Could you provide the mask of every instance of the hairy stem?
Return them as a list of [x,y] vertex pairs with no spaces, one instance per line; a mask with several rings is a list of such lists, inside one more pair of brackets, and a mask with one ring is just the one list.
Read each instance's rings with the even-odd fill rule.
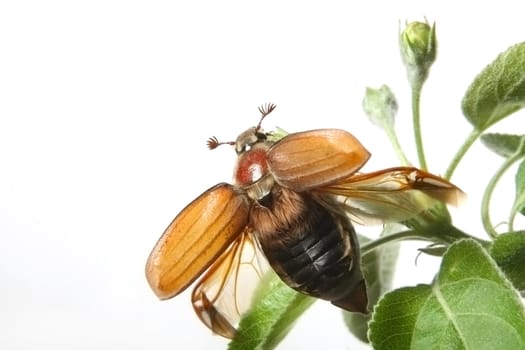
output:
[[496,238],[498,234],[493,225],[490,218],[490,204],[493,192],[497,184],[500,179],[510,166],[523,157],[519,149],[515,154],[506,159],[490,180],[483,195],[481,205],[481,213],[482,223],[487,234],[492,238]]
[[390,141],[398,158],[402,164],[402,165],[406,166],[410,165],[410,163],[403,150],[400,143],[396,133],[395,132],[393,128],[386,128],[385,130]]
[[444,177],[445,179],[450,180],[456,168],[463,157],[480,135],[482,131],[475,129],[474,128],[465,140],[461,147],[458,150],[445,172]]
[[386,243],[412,239],[429,240],[428,237],[423,237],[415,230],[406,230],[383,236],[376,239],[363,244],[360,248],[362,256],[363,255],[373,250]]
[[412,106],[413,128],[414,133],[416,148],[420,167],[423,171],[428,169],[425,157],[422,138],[422,134],[420,124],[420,103],[421,95],[423,84],[412,84]]
[[426,241],[434,243],[442,243],[448,245],[462,239],[473,239],[485,247],[489,246],[490,242],[481,239],[470,235],[464,232],[452,224],[436,219],[434,215],[426,211],[405,223],[411,227],[409,229],[380,237],[372,241],[362,244],[360,248],[363,255],[375,249],[384,244],[391,242],[396,242],[406,240],[417,240]]

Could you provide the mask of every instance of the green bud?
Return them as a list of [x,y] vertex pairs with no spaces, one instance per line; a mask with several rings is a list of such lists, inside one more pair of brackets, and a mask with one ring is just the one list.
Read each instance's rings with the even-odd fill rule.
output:
[[409,165],[410,163],[403,152],[395,131],[394,124],[395,117],[397,113],[398,107],[397,101],[394,94],[387,85],[383,85],[379,89],[367,88],[363,102],[363,109],[372,123],[381,128],[382,128],[390,140],[397,155],[403,165]]
[[417,84],[421,85],[426,80],[430,68],[437,56],[437,41],[436,37],[435,24],[431,27],[428,23],[416,22],[408,23],[405,29],[400,35],[400,48],[402,60],[406,67],[409,80],[412,85]]
[[393,129],[395,115],[397,114],[398,106],[395,96],[387,85],[383,85],[379,89],[367,88],[363,102],[363,108],[370,121],[377,126],[385,130]]

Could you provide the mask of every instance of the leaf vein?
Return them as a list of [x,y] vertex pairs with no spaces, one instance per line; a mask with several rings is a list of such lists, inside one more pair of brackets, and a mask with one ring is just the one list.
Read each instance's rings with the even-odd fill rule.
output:
[[448,319],[450,320],[457,334],[465,348],[468,349],[467,344],[468,344],[464,336],[461,331],[456,319],[445,298],[441,291],[440,286],[436,283],[432,288],[433,293]]

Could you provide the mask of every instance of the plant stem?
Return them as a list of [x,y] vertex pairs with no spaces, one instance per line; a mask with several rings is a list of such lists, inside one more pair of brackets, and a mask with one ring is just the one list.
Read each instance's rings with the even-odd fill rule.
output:
[[427,165],[424,152],[420,122],[420,102],[423,83],[415,83],[411,85],[412,91],[412,105],[413,127],[416,147],[420,168],[423,170],[427,170]]
[[499,235],[492,224],[490,217],[490,212],[489,208],[492,195],[497,183],[509,167],[524,156],[519,150],[511,156],[505,159],[503,163],[490,180],[484,193],[482,198],[481,207],[481,213],[482,223],[486,232],[490,237],[494,239]]
[[477,139],[481,134],[482,130],[473,129],[455,155],[448,167],[444,175],[444,179],[450,180],[457,166],[463,157]]
[[416,230],[406,230],[402,231],[380,237],[374,240],[368,242],[360,246],[361,254],[363,255],[373,250],[386,243],[399,241],[411,239],[430,240],[426,237],[422,237]]
[[408,159],[403,151],[400,143],[396,133],[395,132],[393,128],[385,128],[385,131],[390,141],[399,160],[401,161],[402,165],[408,166],[410,163]]
[[[416,227],[420,227],[385,235],[361,245],[360,250],[363,255],[373,250],[386,243],[407,240],[418,240],[436,243],[442,243],[448,245],[462,239],[471,239],[475,240],[483,246],[488,247],[490,242],[481,239],[470,235],[464,232],[453,225],[448,223],[438,222],[432,222],[432,216],[422,214],[416,220]],[[420,225],[417,224],[419,221]]]
[[453,243],[461,239],[473,239],[487,249],[490,245],[490,242],[470,235],[464,232],[453,225],[444,226],[440,236],[440,240],[449,244]]

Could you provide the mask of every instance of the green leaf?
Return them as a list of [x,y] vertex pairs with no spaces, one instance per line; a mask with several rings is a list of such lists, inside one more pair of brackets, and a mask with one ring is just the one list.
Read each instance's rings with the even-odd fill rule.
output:
[[287,334],[298,317],[311,306],[316,299],[307,296],[296,292],[281,281],[274,273],[270,273],[259,286],[254,297],[253,306],[240,322],[237,335],[229,344],[228,349],[235,350],[271,349],[275,348],[278,344]]
[[444,257],[436,280],[430,285],[402,288],[386,294],[376,307],[374,315],[371,321],[369,338],[375,349],[525,349],[525,311],[521,299],[495,263],[481,246],[472,240],[463,240],[451,245]]
[[515,178],[515,186],[516,190],[514,202],[509,216],[509,226],[510,230],[513,230],[513,225],[515,217],[519,211],[523,215],[525,215],[525,160],[523,160],[518,167],[517,172]]
[[490,253],[498,265],[517,289],[523,294],[525,293],[525,231],[513,232],[499,235],[493,243],[491,247]]
[[[381,296],[387,291],[391,289],[392,282],[399,251],[399,243],[390,243],[392,244],[383,245],[361,257],[361,268],[367,284],[367,292],[370,308],[375,305]],[[371,314],[366,315],[343,311],[343,318],[350,332],[363,342],[368,342],[367,334],[368,332],[368,323],[371,317]],[[396,223],[389,223],[384,226],[382,236],[401,231],[403,226]],[[359,240],[361,244],[371,240],[359,235]]]
[[523,147],[522,143],[525,139],[525,135],[502,134],[498,133],[486,133],[481,136],[481,140],[484,145],[492,151],[497,154],[505,158],[508,158],[512,156],[519,150],[525,155],[525,147]]
[[491,63],[476,77],[467,90],[462,102],[463,113],[476,130],[483,131],[495,123],[515,112],[523,107],[525,102],[525,43],[520,43],[511,47],[501,54]]

